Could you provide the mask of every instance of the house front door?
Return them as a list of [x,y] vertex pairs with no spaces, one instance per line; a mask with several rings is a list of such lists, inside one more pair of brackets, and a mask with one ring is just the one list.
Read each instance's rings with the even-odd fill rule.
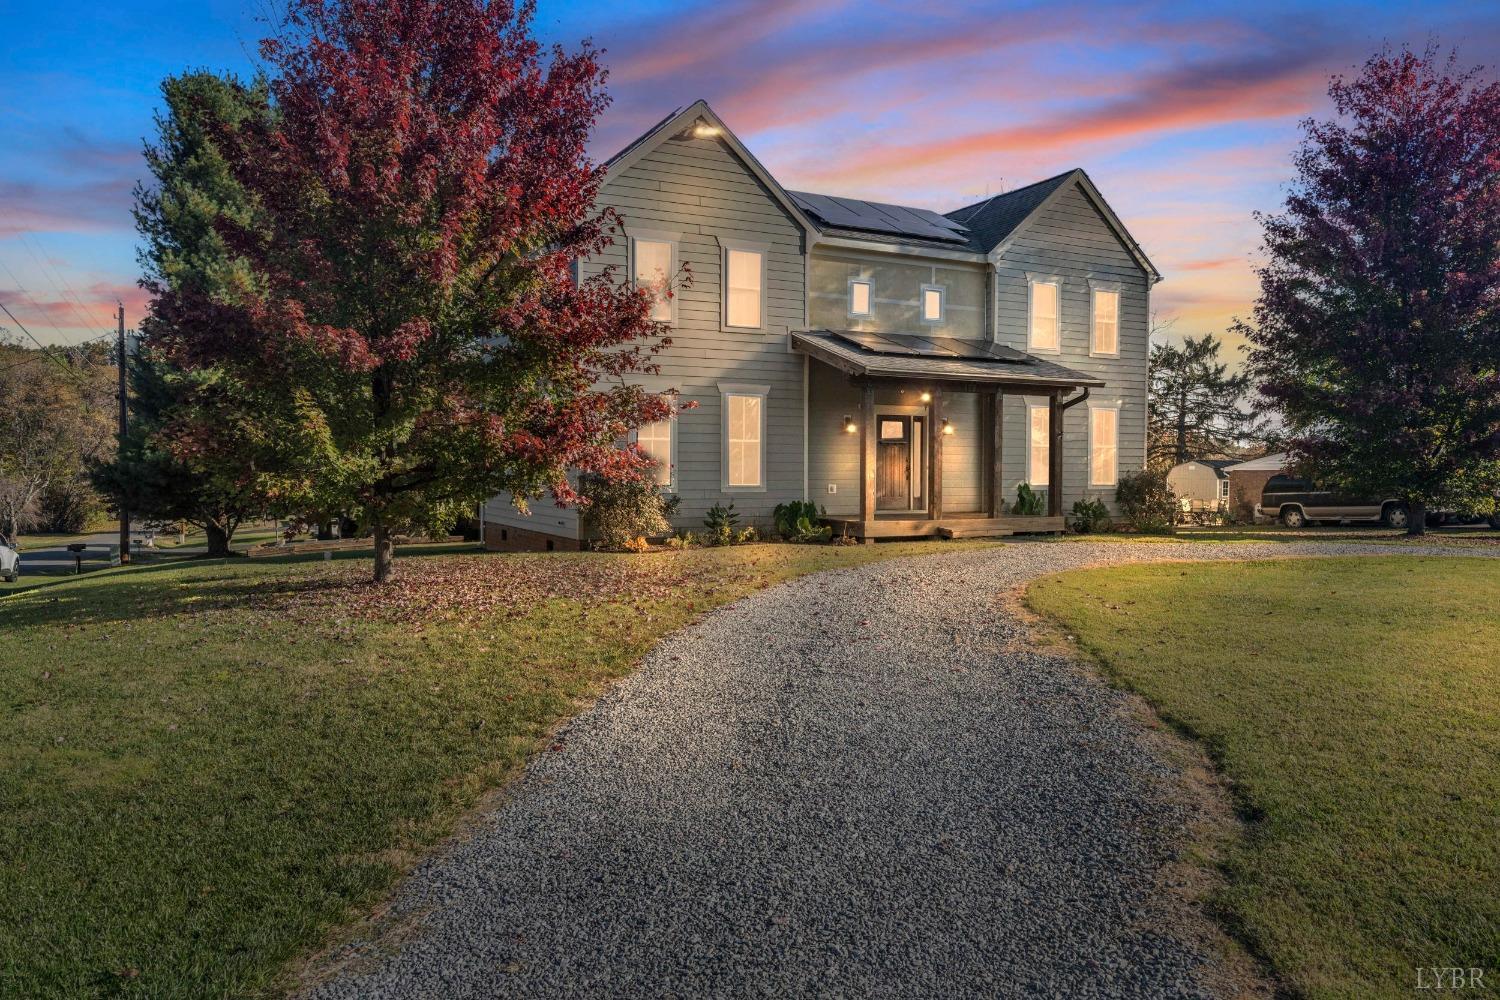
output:
[[907,511],[912,508],[912,496],[913,420],[911,416],[881,414],[877,416],[876,510]]

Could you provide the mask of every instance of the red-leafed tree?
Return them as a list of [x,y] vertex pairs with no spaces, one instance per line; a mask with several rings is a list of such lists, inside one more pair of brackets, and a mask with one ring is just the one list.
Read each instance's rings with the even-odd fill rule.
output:
[[284,470],[282,499],[308,510],[358,511],[375,533],[375,581],[389,578],[394,532],[438,526],[495,492],[572,501],[569,469],[628,476],[646,466],[643,455],[615,446],[627,428],[666,416],[669,404],[625,382],[630,373],[653,370],[652,355],[667,343],[649,317],[650,297],[607,274],[575,282],[573,262],[601,251],[617,227],[614,217],[593,207],[602,172],[586,158],[586,141],[607,99],[595,50],[544,52],[530,34],[532,7],[478,0],[294,0],[288,22],[261,50],[271,68],[272,113],[214,137],[255,208],[253,222],[220,224],[230,247],[248,263],[253,277],[231,301],[171,292],[156,306],[180,333],[169,346],[175,364],[220,366],[259,393],[276,394],[278,412],[297,413],[300,462]]
[[1500,483],[1500,85],[1439,59],[1430,49],[1424,54],[1386,52],[1371,59],[1356,79],[1335,78],[1329,90],[1338,118],[1304,123],[1305,139],[1295,158],[1298,177],[1282,214],[1262,218],[1267,258],[1253,324],[1240,327],[1251,342],[1250,368],[1262,394],[1284,414],[1291,449],[1298,464],[1333,486],[1369,495],[1401,497],[1408,503],[1410,532],[1422,532],[1425,512],[1437,506],[1485,507]]

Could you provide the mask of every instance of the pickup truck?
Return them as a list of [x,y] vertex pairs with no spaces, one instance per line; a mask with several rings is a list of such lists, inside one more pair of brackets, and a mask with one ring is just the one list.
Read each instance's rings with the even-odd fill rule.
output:
[[[1323,489],[1308,481],[1278,474],[1267,481],[1257,510],[1262,516],[1278,519],[1287,527],[1297,528],[1323,521],[1375,521],[1391,528],[1404,528],[1408,525],[1409,513],[1406,503],[1397,499],[1373,499]],[[1454,519],[1455,515],[1441,511],[1428,512],[1428,525],[1436,525]],[[1500,528],[1500,509],[1487,519],[1491,527]]]

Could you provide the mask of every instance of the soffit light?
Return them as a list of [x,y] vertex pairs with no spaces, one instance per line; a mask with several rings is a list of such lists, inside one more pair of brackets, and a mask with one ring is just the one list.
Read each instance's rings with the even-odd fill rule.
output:
[[843,428],[846,433],[854,434],[858,429],[855,422],[851,416],[845,415],[843,419],[844,421]]
[[923,403],[930,403],[932,398],[930,391],[924,391],[921,392],[919,399]]
[[718,136],[720,132],[718,127],[707,122],[700,120],[692,127],[692,135],[697,138],[712,138]]

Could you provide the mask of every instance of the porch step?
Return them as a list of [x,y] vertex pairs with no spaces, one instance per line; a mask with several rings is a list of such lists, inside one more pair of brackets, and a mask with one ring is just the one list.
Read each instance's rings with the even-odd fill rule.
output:
[[983,522],[977,522],[971,525],[960,524],[952,525],[939,525],[935,531],[938,536],[945,539],[968,538],[1001,537],[1009,536],[1015,534],[1013,529]]

